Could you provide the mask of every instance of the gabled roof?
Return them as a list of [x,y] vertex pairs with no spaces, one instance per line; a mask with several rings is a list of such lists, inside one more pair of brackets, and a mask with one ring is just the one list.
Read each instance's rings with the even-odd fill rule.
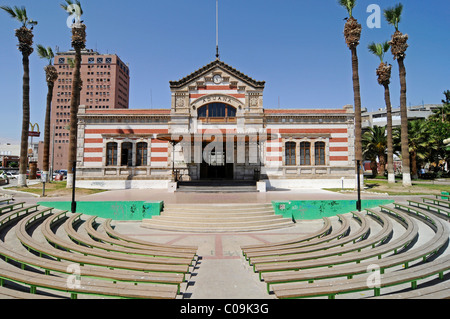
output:
[[170,81],[170,88],[179,88],[211,71],[214,68],[218,67],[227,72],[231,74],[242,81],[247,83],[256,88],[264,88],[265,84],[265,81],[257,81],[244,74],[218,59],[206,65],[194,72],[178,81]]

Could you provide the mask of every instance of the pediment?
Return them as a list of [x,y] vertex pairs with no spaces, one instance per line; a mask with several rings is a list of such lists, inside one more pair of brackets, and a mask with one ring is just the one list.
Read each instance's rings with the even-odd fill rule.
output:
[[264,89],[265,81],[257,81],[248,76],[227,64],[217,59],[185,77],[177,81],[169,81],[171,90],[179,90],[185,88],[189,88],[198,87],[204,85],[208,82],[213,82],[213,76],[216,74],[220,74],[224,80],[237,88],[242,85],[249,86],[253,89]]

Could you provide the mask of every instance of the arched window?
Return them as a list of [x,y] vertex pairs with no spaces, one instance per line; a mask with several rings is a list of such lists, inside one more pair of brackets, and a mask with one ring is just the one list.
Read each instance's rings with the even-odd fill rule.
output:
[[309,142],[304,142],[300,143],[300,165],[311,165],[311,143]]
[[141,143],[137,143],[136,148],[136,166],[146,166],[147,164],[148,145],[144,142],[139,142]]
[[315,145],[315,165],[325,165],[325,143],[323,142],[316,142]]
[[205,105],[198,109],[198,118],[202,119],[203,118],[232,118],[236,117],[236,109],[233,107],[229,105],[222,103],[210,103],[212,104]]
[[288,166],[292,166],[296,165],[296,143],[294,142],[287,142],[285,145],[285,165]]
[[117,150],[118,146],[116,142],[111,142],[107,144],[106,162],[106,166],[116,166],[117,164]]

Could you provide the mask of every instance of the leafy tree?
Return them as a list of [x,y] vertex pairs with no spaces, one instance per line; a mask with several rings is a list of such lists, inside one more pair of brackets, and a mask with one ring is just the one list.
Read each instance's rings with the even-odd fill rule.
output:
[[[370,128],[362,134],[363,154],[366,159],[370,160],[372,164],[371,165],[373,176],[377,175],[376,160],[377,158],[380,165],[380,175],[384,176],[386,161],[385,157],[386,157],[387,142],[386,131],[386,127],[382,126],[375,126]],[[373,167],[373,166],[375,167],[375,172]]]

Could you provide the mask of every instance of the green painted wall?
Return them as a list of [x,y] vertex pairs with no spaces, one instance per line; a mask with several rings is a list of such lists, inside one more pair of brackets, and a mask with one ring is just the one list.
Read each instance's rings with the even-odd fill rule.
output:
[[[143,219],[149,219],[153,216],[160,214],[163,208],[163,201],[157,201],[152,202],[144,201],[117,201],[95,202],[89,202],[77,201],[77,213],[81,213],[102,218],[110,218],[114,220],[129,221],[140,221]],[[47,207],[51,207],[62,210],[71,210],[71,202],[39,202],[38,204]]]
[[[292,201],[271,201],[276,214],[281,215],[286,218],[293,218],[296,220],[312,220],[319,219],[326,217],[336,216],[338,214],[344,214],[352,211],[356,211],[356,200],[321,200],[301,201]],[[362,209],[376,207],[380,205],[384,205],[395,202],[393,200],[362,200]]]

